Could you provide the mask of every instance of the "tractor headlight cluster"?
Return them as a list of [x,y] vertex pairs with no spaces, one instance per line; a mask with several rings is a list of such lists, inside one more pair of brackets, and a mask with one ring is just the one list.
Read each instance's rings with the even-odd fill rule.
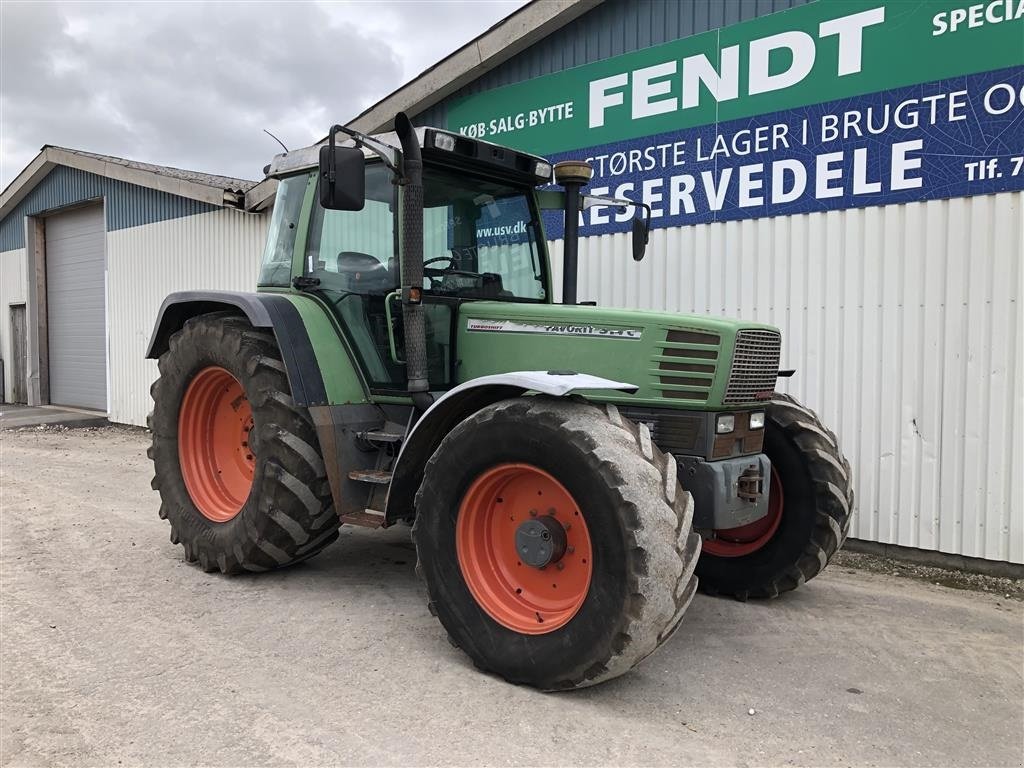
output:
[[759,429],[763,429],[765,425],[765,411],[756,411],[749,414],[749,428],[752,430]]
[[735,418],[734,414],[721,414],[717,416],[716,423],[716,434],[727,434],[733,431],[735,427]]

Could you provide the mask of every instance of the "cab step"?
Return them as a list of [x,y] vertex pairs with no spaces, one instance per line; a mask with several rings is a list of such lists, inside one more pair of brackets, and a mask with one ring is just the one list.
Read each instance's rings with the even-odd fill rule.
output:
[[371,528],[379,528],[384,525],[385,517],[384,513],[380,511],[371,509],[366,509],[339,516],[342,523]]
[[371,469],[366,469],[362,470],[353,470],[348,473],[349,478],[354,481],[363,482],[380,485],[389,485],[392,479],[392,472],[387,470]]

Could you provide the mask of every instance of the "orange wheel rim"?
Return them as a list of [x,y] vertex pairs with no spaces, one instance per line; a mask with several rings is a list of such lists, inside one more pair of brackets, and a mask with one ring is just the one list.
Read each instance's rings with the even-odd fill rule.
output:
[[215,522],[226,522],[236,516],[246,502],[253,483],[255,459],[249,440],[253,425],[252,409],[240,382],[224,368],[212,366],[200,370],[193,378],[184,396],[179,414],[178,429],[179,460],[185,485],[194,504],[205,517]]
[[[471,594],[489,616],[504,627],[523,634],[537,635],[554,631],[566,625],[578,612],[588,593],[593,571],[593,553],[586,522],[572,495],[550,474],[530,464],[508,463],[495,466],[477,477],[464,495],[459,511],[456,528],[456,545],[460,569]],[[548,545],[555,547],[550,560],[544,563],[543,548]],[[536,531],[550,534],[546,542]]]

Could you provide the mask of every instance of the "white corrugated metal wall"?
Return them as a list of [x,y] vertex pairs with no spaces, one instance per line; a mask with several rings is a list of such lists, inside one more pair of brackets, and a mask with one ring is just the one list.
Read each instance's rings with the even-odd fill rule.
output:
[[10,323],[10,305],[15,304],[22,304],[26,302],[27,287],[26,276],[26,250],[22,248],[0,252],[0,356],[4,361],[4,369],[3,398],[4,402],[11,402],[13,395],[12,373],[13,369],[13,346]]
[[110,421],[144,425],[152,406],[148,388],[157,375],[156,361],[143,359],[161,303],[169,293],[182,290],[254,290],[265,239],[268,217],[226,209],[108,232],[107,237],[108,276],[109,356],[111,371]]
[[[586,238],[581,247],[580,299],[596,299],[600,304],[748,318],[778,325],[784,333],[783,363],[798,373],[782,386],[815,409],[836,430],[857,475],[857,506],[851,534],[857,538],[990,559],[1024,563],[1024,509],[1021,504],[1024,421],[1021,285],[1024,250],[1024,193],[1007,194],[654,230],[646,261],[638,265],[629,258],[628,234]],[[265,235],[266,217],[224,210],[112,232],[107,234],[112,420],[143,425],[150,406],[148,387],[157,374],[155,364],[142,358],[160,302],[170,291],[197,288],[252,290]],[[25,299],[25,253],[21,250],[0,253],[0,307]],[[9,355],[9,330],[5,311],[0,316],[3,352]],[[553,243],[556,285],[560,287],[560,241]]]
[[[638,265],[629,257],[628,233],[588,238],[581,242],[579,297],[605,306],[638,307],[743,318],[778,325],[784,334],[782,366],[798,369],[794,377],[781,386],[816,410],[837,433],[856,474],[857,505],[850,535],[855,538],[1017,563],[1024,562],[1024,472],[1024,387],[1020,293],[1024,252],[1024,192],[653,230],[646,260]],[[561,240],[553,244],[556,283],[560,287]]]

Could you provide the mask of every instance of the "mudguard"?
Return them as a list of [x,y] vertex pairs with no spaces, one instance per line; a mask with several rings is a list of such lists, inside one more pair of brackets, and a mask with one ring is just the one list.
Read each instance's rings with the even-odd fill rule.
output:
[[267,293],[208,291],[184,291],[170,294],[163,302],[146,354],[148,359],[158,359],[168,348],[170,337],[183,326],[189,318],[211,312],[231,310],[244,315],[255,328],[271,328],[277,339],[295,403],[302,406],[325,405],[328,401],[323,376],[305,325],[295,305],[284,296]]
[[561,397],[577,390],[613,390],[634,393],[639,388],[635,385],[574,372],[519,371],[480,377],[463,383],[443,394],[423,413],[407,436],[393,468],[393,474],[385,511],[385,524],[389,525],[401,519],[410,519],[414,514],[414,498],[422,477],[424,466],[445,436],[463,419],[494,402],[532,392]]

